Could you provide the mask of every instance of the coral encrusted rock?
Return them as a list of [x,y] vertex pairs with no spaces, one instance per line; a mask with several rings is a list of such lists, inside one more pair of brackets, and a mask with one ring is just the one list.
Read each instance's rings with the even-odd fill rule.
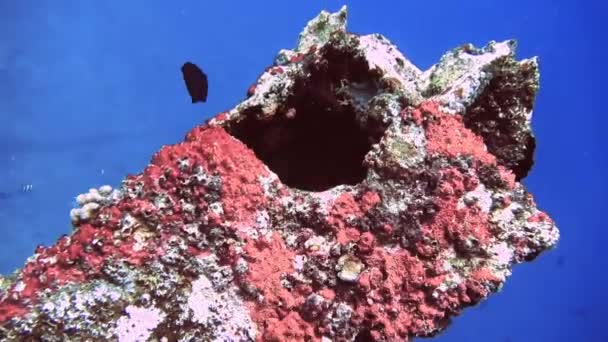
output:
[[142,341],[408,341],[421,336],[431,336],[449,326],[450,318],[499,290],[515,264],[531,260],[558,242],[558,229],[519,182],[530,171],[535,144],[530,122],[539,79],[537,59],[515,60],[514,42],[491,42],[481,49],[466,44],[447,53],[429,71],[418,70],[389,40],[378,34],[359,36],[346,31],[346,7],[335,13],[322,12],[305,27],[294,50],[283,50],[248,90],[246,100],[189,132],[182,143],[161,148],[141,174],[128,176],[119,188],[95,188],[77,198],[81,207],[72,212],[74,231],[50,247],[39,247],[21,270],[0,279],[0,338],[9,340],[80,341],[101,340]]

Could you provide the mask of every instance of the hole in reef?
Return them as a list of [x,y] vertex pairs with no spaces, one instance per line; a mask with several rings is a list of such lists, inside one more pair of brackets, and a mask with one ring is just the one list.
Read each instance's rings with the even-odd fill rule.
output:
[[354,340],[356,342],[369,342],[374,340],[369,330],[365,329],[365,330],[360,331],[356,336]]
[[536,94],[535,90],[536,86],[530,80],[534,79],[533,69],[521,69],[512,65],[516,62],[509,61],[506,57],[500,62],[498,70],[491,71],[496,75],[490,82],[469,108],[464,117],[465,126],[482,137],[489,151],[496,156],[500,163],[511,170],[519,181],[526,177],[533,165],[536,142],[534,136],[529,132],[521,128],[526,126],[526,118],[522,115],[513,115],[512,108],[520,108],[528,112],[532,110]]
[[356,58],[347,52],[332,49],[323,52],[327,62],[308,65],[309,77],[296,80],[292,94],[270,120],[260,120],[254,110],[244,114],[245,118],[227,127],[228,131],[251,148],[256,154],[287,186],[308,191],[323,191],[335,186],[344,184],[353,185],[359,183],[366,177],[367,171],[363,164],[364,157],[374,143],[378,142],[384,129],[378,129],[378,123],[368,122],[366,127],[360,127],[353,104],[352,93],[341,91],[345,89],[345,85],[354,84],[360,92],[368,92],[370,98],[377,93],[374,76],[368,69],[367,62]]

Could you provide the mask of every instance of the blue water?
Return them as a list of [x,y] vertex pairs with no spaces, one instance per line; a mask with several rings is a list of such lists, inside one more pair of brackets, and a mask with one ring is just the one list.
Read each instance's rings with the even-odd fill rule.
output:
[[[187,130],[217,112],[230,108],[242,99],[247,89],[280,48],[292,48],[303,25],[323,8],[338,10],[343,1],[174,1],[0,0],[0,192],[11,194],[0,198],[0,273],[7,273],[22,265],[38,244],[52,244],[59,235],[70,232],[69,213],[76,195],[103,184],[117,185],[126,174],[140,172],[160,145],[179,142]],[[426,0],[422,1],[353,1],[348,3],[350,12],[349,30],[359,33],[382,33],[392,40],[415,64],[425,69],[437,61],[443,52],[468,41],[481,46],[490,40],[519,39],[519,58],[541,56],[541,84],[533,123],[538,142],[535,167],[525,182],[536,198],[538,204],[556,220],[563,234],[559,247],[529,264],[518,266],[502,291],[480,306],[466,311],[436,342],[608,341],[606,283],[608,232],[606,228],[608,159],[602,132],[608,121],[605,115],[606,42],[601,33],[607,6],[598,1],[554,0],[468,1]],[[192,60],[208,72],[210,85],[209,101],[201,106],[192,106],[185,90],[179,68],[185,60]],[[20,191],[28,183],[32,191]]]

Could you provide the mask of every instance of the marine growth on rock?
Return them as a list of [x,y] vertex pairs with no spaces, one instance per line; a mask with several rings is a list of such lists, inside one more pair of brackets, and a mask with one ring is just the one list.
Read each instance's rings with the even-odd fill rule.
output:
[[335,13],[322,12],[305,27],[294,50],[281,50],[273,63],[248,90],[245,101],[188,132],[183,143],[163,147],[140,174],[128,176],[119,188],[93,189],[77,198],[81,207],[72,211],[74,231],[49,247],[39,246],[20,271],[0,279],[0,338],[10,340],[79,341],[409,341],[416,337],[431,336],[449,326],[450,318],[499,290],[510,274],[512,265],[530,260],[556,244],[559,236],[557,228],[519,182],[531,168],[535,143],[530,124],[532,109],[539,82],[537,60],[515,60],[513,41],[492,42],[480,49],[467,44],[448,52],[428,71],[420,71],[386,38],[378,34],[359,36],[346,31],[346,7]]

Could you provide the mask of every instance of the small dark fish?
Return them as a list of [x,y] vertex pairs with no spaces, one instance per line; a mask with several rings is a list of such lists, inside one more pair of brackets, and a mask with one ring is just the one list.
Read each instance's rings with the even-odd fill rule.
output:
[[199,67],[194,64],[190,62],[186,62],[181,69],[183,76],[183,78],[193,103],[200,102],[206,102],[208,91],[208,83],[207,76]]

